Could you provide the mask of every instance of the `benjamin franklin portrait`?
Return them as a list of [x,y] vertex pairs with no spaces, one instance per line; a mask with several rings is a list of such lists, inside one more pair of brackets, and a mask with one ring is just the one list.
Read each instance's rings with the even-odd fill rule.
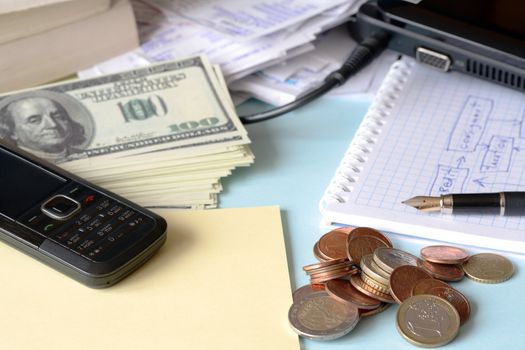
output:
[[93,119],[85,107],[71,97],[67,95],[50,91],[41,90],[9,96],[0,100],[0,138],[42,158],[55,162],[66,161],[71,155],[81,153],[90,142],[93,135]]

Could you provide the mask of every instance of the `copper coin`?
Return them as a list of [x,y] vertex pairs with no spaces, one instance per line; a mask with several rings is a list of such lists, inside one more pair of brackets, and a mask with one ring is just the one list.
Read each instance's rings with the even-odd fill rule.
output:
[[330,273],[326,273],[313,275],[310,277],[310,281],[313,285],[314,284],[324,283],[330,280],[345,277],[350,276],[356,273],[356,270],[352,269],[341,269],[343,270],[338,270]]
[[451,287],[438,286],[430,288],[427,292],[429,294],[435,295],[444,299],[450,302],[456,309],[460,317],[460,325],[463,325],[469,319],[470,315],[470,304],[467,298],[461,293],[455,289]]
[[360,236],[372,236],[379,239],[385,243],[390,247],[394,247],[391,241],[383,234],[377,230],[369,227],[357,227],[352,230],[348,237],[348,240],[352,240],[350,239]]
[[441,264],[461,264],[468,259],[469,255],[464,249],[457,247],[442,245],[436,245],[432,246],[428,246],[421,249],[420,253],[422,257],[426,260],[430,262]]
[[347,241],[348,233],[336,229],[329,232],[325,234],[319,239],[318,246],[321,255],[326,257],[330,259],[339,259],[347,257]]
[[330,259],[322,255],[322,254],[319,250],[319,242],[317,242],[314,246],[313,251],[314,257],[315,257],[321,262],[325,262],[330,260]]
[[396,301],[388,294],[382,293],[369,286],[362,280],[360,275],[356,274],[351,277],[350,281],[353,286],[362,293],[367,295],[371,297],[387,303],[393,303]]
[[312,278],[327,276],[329,276],[342,273],[342,272],[353,273],[358,270],[350,266],[345,266],[334,269],[327,271],[322,271],[313,273],[309,276]]
[[400,303],[412,296],[412,291],[417,282],[421,280],[431,278],[430,274],[424,270],[418,267],[409,265],[403,265],[394,269],[390,277],[390,293],[395,300]]
[[341,279],[335,279],[327,282],[326,285],[326,289],[327,293],[338,300],[343,302],[350,303],[354,305],[360,309],[364,309],[369,310],[378,308],[381,304],[381,302],[364,294],[359,291],[351,284],[349,280]]
[[301,287],[297,289],[293,292],[293,300],[295,301],[303,298],[310,294],[312,294],[318,292],[324,292],[325,288],[324,284],[309,284]]
[[427,278],[429,279],[424,279],[417,282],[414,286],[412,290],[412,295],[428,294],[428,290],[435,287],[449,287],[451,286],[447,283],[437,279],[431,278]]
[[387,247],[386,243],[378,238],[371,236],[357,236],[357,237],[350,239],[348,243],[348,257],[353,263],[358,265],[362,257],[368,254],[374,253],[375,250],[380,247]]
[[367,317],[375,315],[380,313],[387,309],[391,304],[382,302],[380,306],[378,308],[370,310],[359,309],[359,313],[360,317]]
[[331,266],[335,264],[342,263],[349,260],[346,258],[343,259],[333,260],[307,265],[303,267],[303,270],[307,272],[315,269],[324,267]]
[[353,232],[354,227],[348,226],[342,226],[344,227],[340,227],[333,230],[334,231],[336,231],[344,233],[348,235],[352,230]]
[[351,267],[353,266],[347,259],[346,261],[339,263],[333,264],[328,266],[320,267],[313,269],[307,271],[306,273],[309,275],[317,273],[327,272],[338,269],[347,267]]
[[428,261],[421,260],[418,263],[419,266],[428,272],[432,275],[432,277],[446,281],[459,281],[464,278],[464,273],[463,269],[461,265],[450,265],[433,263]]

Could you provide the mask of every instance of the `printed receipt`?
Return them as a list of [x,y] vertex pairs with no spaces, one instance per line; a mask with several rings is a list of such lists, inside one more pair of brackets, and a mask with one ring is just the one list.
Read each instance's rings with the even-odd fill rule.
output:
[[180,0],[175,2],[171,0],[159,0],[159,4],[182,15],[182,16],[237,39],[250,40],[275,32],[312,17],[327,10],[349,2],[348,0],[296,0],[262,1],[228,0]]

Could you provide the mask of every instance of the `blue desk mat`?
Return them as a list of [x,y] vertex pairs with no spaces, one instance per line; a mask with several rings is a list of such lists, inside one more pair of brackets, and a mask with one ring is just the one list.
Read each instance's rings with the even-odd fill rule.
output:
[[[321,216],[318,207],[319,201],[334,172],[367,110],[370,101],[329,97],[325,97],[306,106],[299,110],[269,121],[247,126],[256,160],[252,167],[236,169],[232,175],[223,181],[224,191],[220,196],[220,208],[272,205],[280,205],[283,222],[292,288],[297,288],[309,282],[301,267],[316,262],[312,250],[315,243],[326,230],[320,227]],[[467,296],[471,303],[471,318],[461,329],[456,339],[443,348],[450,349],[525,349],[525,336],[523,328],[525,324],[525,303],[523,299],[525,284],[522,273],[525,266],[525,256],[503,253],[513,261],[516,271],[510,281],[494,285],[476,283],[466,278],[460,282],[453,283],[454,287]],[[381,314],[361,320],[352,332],[337,340],[323,342],[301,339],[302,348],[309,350],[338,349],[418,349],[401,337],[396,328],[395,319],[398,306],[393,305]],[[417,239],[400,235],[389,234],[394,246],[417,255],[422,247],[442,242]],[[269,107],[261,103],[250,101],[239,108],[240,115]],[[467,247],[471,254],[488,250]]]

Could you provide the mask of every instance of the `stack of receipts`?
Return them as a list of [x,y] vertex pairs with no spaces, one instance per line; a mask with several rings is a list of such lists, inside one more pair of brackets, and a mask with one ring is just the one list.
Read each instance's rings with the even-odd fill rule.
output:
[[220,178],[229,175],[235,167],[250,165],[253,160],[246,131],[236,115],[220,69],[209,64],[205,57],[198,56],[85,80],[64,82],[0,96],[0,135],[4,141],[52,162],[73,173],[146,207],[212,208],[217,206],[217,194],[221,191]]
[[314,49],[313,42],[319,34],[348,20],[349,15],[356,13],[363,0],[258,0],[254,1],[234,0],[133,0],[132,2],[137,20],[141,45],[138,49],[80,72],[79,77],[91,77],[115,72],[120,70],[193,55],[207,55],[212,63],[219,65],[228,83],[238,80],[255,72],[275,65]]

